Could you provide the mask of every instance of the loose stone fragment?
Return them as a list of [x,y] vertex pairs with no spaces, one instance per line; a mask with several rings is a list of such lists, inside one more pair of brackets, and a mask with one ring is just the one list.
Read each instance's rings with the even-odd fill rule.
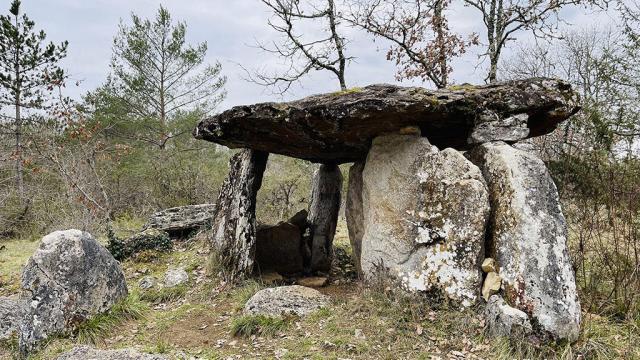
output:
[[531,324],[526,313],[522,311],[509,306],[499,295],[492,295],[489,299],[484,312],[488,333],[493,336],[519,337],[533,332]]
[[485,273],[496,272],[498,271],[497,268],[495,261],[493,258],[487,258],[483,261],[482,265],[482,269]]
[[486,277],[483,285],[482,292],[483,297],[487,302],[490,296],[496,293],[500,290],[501,284],[501,279],[499,275],[495,272],[489,272]]
[[271,316],[293,315],[304,316],[325,306],[329,303],[329,298],[312,288],[295,285],[263,289],[259,291],[253,296],[249,300],[245,305],[244,310],[245,314],[259,314]]

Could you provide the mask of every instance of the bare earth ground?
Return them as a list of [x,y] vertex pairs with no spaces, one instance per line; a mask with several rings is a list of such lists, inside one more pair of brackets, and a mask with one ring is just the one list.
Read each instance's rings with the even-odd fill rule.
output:
[[[127,276],[129,289],[145,309],[142,318],[126,320],[96,329],[92,341],[80,335],[70,339],[54,339],[33,359],[55,359],[57,355],[84,341],[100,348],[134,347],[147,352],[164,354],[173,359],[465,359],[562,358],[617,358],[640,359],[638,324],[614,322],[606,318],[584,313],[583,334],[577,344],[536,345],[521,339],[488,339],[483,334],[483,322],[476,309],[461,312],[450,309],[444,304],[430,304],[428,300],[393,294],[382,286],[368,288],[353,277],[353,268],[346,255],[350,251],[345,226],[341,224],[336,240],[339,257],[331,276],[332,284],[319,290],[332,298],[331,306],[302,319],[285,319],[285,327],[270,335],[232,336],[232,321],[242,316],[242,304],[261,287],[270,286],[257,281],[249,281],[234,287],[223,283],[213,274],[207,274],[207,255],[198,239],[179,244],[170,254],[150,254],[142,259],[126,261],[123,265]],[[0,251],[0,297],[18,293],[21,267],[38,245],[37,241],[14,240],[0,243],[6,247]],[[174,295],[174,299],[155,301],[138,300],[136,294],[141,294],[136,282],[144,275],[154,275],[161,279],[168,267],[184,267],[190,274],[190,281],[184,292]],[[11,359],[14,353],[15,342],[0,344],[0,359]]]

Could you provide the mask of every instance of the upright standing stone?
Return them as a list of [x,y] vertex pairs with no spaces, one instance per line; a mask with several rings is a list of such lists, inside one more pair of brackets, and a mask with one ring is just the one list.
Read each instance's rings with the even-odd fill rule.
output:
[[398,278],[405,288],[415,291],[436,291],[463,306],[470,306],[479,299],[481,282],[480,268],[484,253],[485,228],[489,214],[488,192],[480,170],[456,150],[448,149],[440,151],[425,138],[419,136],[391,135],[374,139],[362,173],[363,186],[364,232],[362,239],[361,267],[366,278],[375,276],[378,271],[383,270]]
[[55,231],[44,237],[39,247],[26,264],[22,274],[22,287],[21,302],[25,304],[20,325],[19,347],[22,355],[26,356],[52,336],[68,334],[80,324],[94,315],[108,311],[113,305],[128,295],[125,277],[120,265],[106,249],[88,233],[77,230]]
[[255,218],[256,196],[261,184],[269,153],[247,149],[236,154],[231,158],[229,174],[222,186],[216,205],[212,222],[214,254],[223,268],[225,276],[228,280],[233,280],[252,274],[255,260],[256,234],[256,222]]
[[309,224],[309,235],[307,238],[308,245],[311,249],[310,270],[315,271],[326,271],[330,270],[332,255],[332,246],[335,233],[340,205],[342,181],[342,175],[338,166],[334,164],[323,164],[314,174],[312,185],[312,191],[308,222]]
[[580,306],[577,296],[576,287],[567,247],[567,226],[562,212],[556,187],[542,160],[532,153],[514,148],[503,142],[481,144],[471,152],[471,158],[482,170],[489,187],[492,207],[492,225],[490,254],[497,262],[507,304],[527,314],[533,325],[556,338],[574,340],[579,336]]
[[362,268],[360,262],[362,242],[362,238],[364,231],[364,216],[362,204],[362,173],[365,165],[364,161],[354,163],[349,170],[349,179],[346,203],[345,213],[350,241],[354,260],[358,274],[362,274]]

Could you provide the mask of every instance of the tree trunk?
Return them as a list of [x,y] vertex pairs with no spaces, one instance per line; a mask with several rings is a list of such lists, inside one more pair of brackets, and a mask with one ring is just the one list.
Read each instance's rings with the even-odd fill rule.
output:
[[223,184],[217,201],[212,224],[213,236],[212,241],[213,255],[222,267],[224,278],[230,282],[252,274],[255,260],[256,234],[256,221],[255,216],[256,196],[261,184],[269,153],[245,149],[231,158],[229,174]]
[[21,204],[25,204],[25,198],[23,168],[22,140],[22,123],[20,101],[17,97],[15,107],[15,156],[16,178],[16,186],[20,200]]
[[312,191],[309,215],[309,232],[305,240],[311,254],[310,260],[306,267],[307,271],[329,271],[331,266],[332,254],[332,246],[336,228],[341,199],[342,175],[338,166],[334,164],[324,164],[315,172],[312,184]]

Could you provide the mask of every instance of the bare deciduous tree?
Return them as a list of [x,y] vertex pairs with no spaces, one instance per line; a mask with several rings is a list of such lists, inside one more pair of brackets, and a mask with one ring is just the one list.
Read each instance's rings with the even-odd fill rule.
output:
[[511,40],[515,40],[514,34],[520,31],[531,31],[537,38],[545,38],[554,37],[559,24],[562,20],[559,13],[562,8],[573,5],[590,4],[596,4],[598,0],[468,0],[464,0],[465,4],[475,9],[480,13],[486,32],[487,39],[485,56],[489,58],[490,65],[487,80],[494,83],[497,79],[499,60],[506,43]]
[[432,82],[437,88],[445,88],[449,83],[449,75],[452,70],[450,59],[460,56],[465,53],[467,47],[476,43],[478,38],[474,34],[466,38],[451,31],[449,27],[445,12],[451,4],[451,0],[363,0],[354,5],[347,16],[347,20],[352,24],[365,30],[376,36],[390,41],[392,45],[387,54],[387,59],[395,62],[400,67],[396,76],[397,80],[416,78]]
[[[345,55],[345,39],[339,32],[339,17],[334,0],[321,0],[320,5],[309,0],[302,5],[300,0],[261,0],[273,13],[273,18],[268,21],[269,26],[283,36],[283,40],[269,45],[263,44],[258,44],[259,48],[269,53],[274,54],[288,61],[289,68],[282,73],[274,73],[270,74],[258,72],[249,79],[262,85],[273,87],[280,93],[284,93],[289,90],[290,86],[312,71],[329,71],[335,75],[339,83],[341,90],[346,90],[345,70],[348,62],[352,58]],[[308,23],[315,23],[323,21],[324,36],[320,38],[308,39],[302,34],[301,28]]]

